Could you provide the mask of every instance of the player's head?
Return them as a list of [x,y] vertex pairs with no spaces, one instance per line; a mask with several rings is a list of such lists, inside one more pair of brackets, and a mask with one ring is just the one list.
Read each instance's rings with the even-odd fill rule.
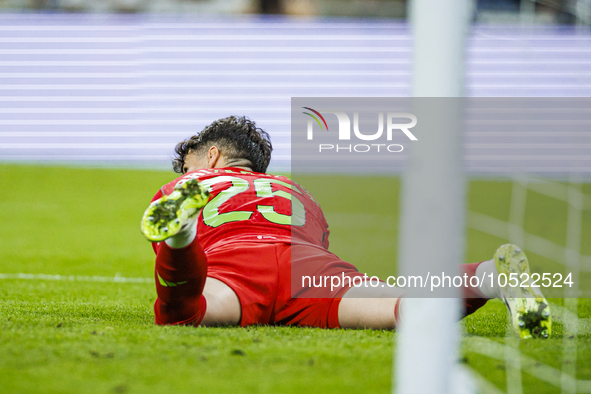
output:
[[223,159],[218,162],[216,157],[214,163],[222,163],[226,166],[247,167],[256,172],[265,173],[271,158],[272,146],[269,135],[261,129],[256,127],[255,122],[246,117],[229,116],[215,121],[198,133],[190,138],[177,144],[175,150],[176,156],[173,160],[173,170],[178,173],[184,173],[188,171],[187,157],[198,164],[192,167],[206,168],[212,165],[212,155],[218,155]]

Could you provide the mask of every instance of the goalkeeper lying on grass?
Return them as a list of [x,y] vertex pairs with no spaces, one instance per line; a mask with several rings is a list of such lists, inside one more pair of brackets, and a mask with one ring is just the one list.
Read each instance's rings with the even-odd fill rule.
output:
[[[173,165],[175,171],[184,175],[162,187],[145,213],[141,224],[142,232],[152,242],[156,255],[156,284],[158,297],[154,305],[157,324],[208,325],[239,325],[268,324],[310,326],[325,328],[362,328],[393,329],[404,303],[400,288],[355,287],[345,280],[341,287],[314,287],[292,279],[292,266],[298,279],[303,275],[320,278],[334,276],[353,279],[363,276],[355,267],[328,251],[328,226],[320,206],[306,189],[284,177],[265,173],[271,157],[272,146],[268,135],[247,118],[233,116],[215,121],[198,134],[178,144]],[[532,287],[467,287],[463,289],[466,316],[474,312],[492,298],[502,298],[509,310],[515,330],[522,338],[551,336],[551,322],[549,305],[540,292]],[[493,259],[479,263],[460,265],[468,277],[504,273],[530,273],[524,252],[514,245],[503,245],[497,251]]]

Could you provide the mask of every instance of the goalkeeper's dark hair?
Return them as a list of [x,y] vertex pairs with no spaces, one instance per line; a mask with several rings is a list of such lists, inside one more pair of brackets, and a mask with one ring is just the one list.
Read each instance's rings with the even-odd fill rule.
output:
[[190,153],[200,154],[207,152],[214,144],[225,157],[228,163],[236,162],[241,166],[249,166],[253,171],[265,173],[271,159],[272,145],[268,133],[257,127],[255,122],[244,116],[230,116],[215,121],[198,133],[190,138],[177,144],[175,148],[175,157],[172,164],[175,172],[184,173],[184,165],[186,156]]

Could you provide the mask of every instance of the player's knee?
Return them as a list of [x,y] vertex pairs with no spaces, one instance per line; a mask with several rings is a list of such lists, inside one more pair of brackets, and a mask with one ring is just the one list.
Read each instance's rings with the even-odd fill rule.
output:
[[242,310],[239,298],[233,290],[226,284],[214,278],[208,277],[204,289],[203,294],[207,299],[207,311],[204,317],[202,324],[207,326],[226,325],[236,325],[240,323]]

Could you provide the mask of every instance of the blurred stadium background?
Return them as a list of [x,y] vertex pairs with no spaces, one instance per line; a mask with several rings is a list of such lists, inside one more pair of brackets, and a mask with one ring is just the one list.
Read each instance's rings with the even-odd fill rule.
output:
[[[289,170],[290,96],[410,96],[412,42],[404,2],[383,0],[263,1],[236,0],[222,1],[124,0],[86,1],[82,0],[26,1],[0,1],[0,157],[2,161],[70,163],[168,168],[173,145],[217,118],[233,114],[246,114],[271,133],[276,149],[271,169],[277,171]],[[468,97],[587,97],[591,95],[591,41],[586,16],[591,7],[588,1],[479,1],[468,43],[466,89]],[[575,166],[585,173],[591,164],[590,134],[577,135],[576,143],[553,150],[560,137],[531,134],[469,133],[465,138],[468,169],[472,172],[491,172],[504,166],[509,172],[536,167],[554,172]],[[507,146],[532,142],[524,151],[527,161],[505,163]],[[572,155],[572,161],[564,161],[565,154]]]

